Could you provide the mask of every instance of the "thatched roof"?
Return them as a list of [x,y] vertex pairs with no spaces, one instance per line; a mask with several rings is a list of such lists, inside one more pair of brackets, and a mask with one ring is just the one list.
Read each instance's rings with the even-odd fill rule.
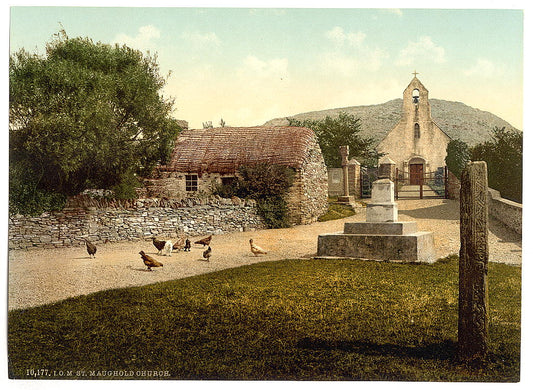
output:
[[158,167],[160,171],[211,173],[234,173],[242,165],[260,163],[278,164],[295,168],[301,168],[305,159],[306,151],[317,144],[313,131],[307,128],[295,127],[259,126],[261,127],[229,127],[185,130],[178,135],[170,161],[167,165]]

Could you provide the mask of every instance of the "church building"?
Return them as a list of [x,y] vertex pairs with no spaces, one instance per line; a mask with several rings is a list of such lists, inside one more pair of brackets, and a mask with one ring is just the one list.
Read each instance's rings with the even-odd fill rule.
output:
[[416,70],[413,78],[403,93],[402,118],[377,146],[378,151],[386,154],[379,163],[393,163],[399,170],[400,175],[410,184],[419,184],[424,175],[429,175],[445,165],[446,149],[451,138],[435,123],[431,116],[431,111],[428,96],[428,91],[416,76]]

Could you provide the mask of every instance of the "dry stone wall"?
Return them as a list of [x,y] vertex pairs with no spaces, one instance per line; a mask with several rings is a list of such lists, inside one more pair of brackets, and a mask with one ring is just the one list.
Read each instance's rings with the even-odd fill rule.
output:
[[171,239],[180,236],[195,236],[207,234],[221,234],[226,232],[251,230],[264,228],[264,224],[257,212],[255,202],[237,198],[225,199],[218,197],[212,197],[208,199],[188,199],[181,201],[174,201],[163,199],[143,199],[135,201],[120,202],[109,200],[92,200],[85,199],[81,202],[71,202],[68,206],[79,206],[66,208],[60,212],[44,213],[37,217],[9,216],[9,248],[13,249],[65,247],[83,245],[83,236],[96,243],[140,240],[154,236]]

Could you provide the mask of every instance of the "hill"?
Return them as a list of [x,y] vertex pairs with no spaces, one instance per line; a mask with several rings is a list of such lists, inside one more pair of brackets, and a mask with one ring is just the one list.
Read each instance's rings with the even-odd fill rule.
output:
[[[432,116],[437,125],[453,139],[459,139],[471,146],[490,139],[492,130],[495,126],[510,129],[516,129],[504,120],[491,113],[468,106],[463,103],[429,98]],[[342,111],[352,114],[361,119],[361,136],[372,138],[377,142],[381,141],[384,137],[397,123],[400,119],[402,110],[402,99],[398,98],[381,104],[330,109],[298,114],[290,117],[300,120],[310,119],[315,120],[324,118],[328,116],[336,117]],[[269,121],[264,125],[284,126],[288,124],[287,118],[277,118]]]

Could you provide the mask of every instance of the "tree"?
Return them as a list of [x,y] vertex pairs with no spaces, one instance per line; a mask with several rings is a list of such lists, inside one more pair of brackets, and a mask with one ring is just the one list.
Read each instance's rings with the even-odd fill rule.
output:
[[489,186],[499,191],[504,198],[510,199],[518,202],[522,202],[522,163],[523,133],[516,130],[506,130],[504,126],[500,128],[496,127],[493,129],[492,140],[474,146],[471,151],[472,160],[481,160],[487,162]]
[[24,212],[24,205],[16,197],[22,193],[30,199],[38,194],[74,195],[88,188],[120,189],[124,196],[132,196],[132,191],[124,191],[124,184],[135,183],[135,177],[148,175],[155,165],[168,159],[180,128],[176,119],[172,118],[173,99],[164,99],[160,91],[167,82],[160,74],[156,58],[124,46],[95,43],[88,38],[70,38],[61,30],[46,46],[46,54],[41,56],[22,50],[10,56],[9,74],[10,116],[10,203],[15,212]]
[[445,159],[446,164],[450,171],[459,179],[463,170],[466,166],[471,157],[470,149],[466,143],[460,140],[453,140],[448,143],[447,148],[447,155]]
[[361,128],[360,119],[351,114],[341,111],[336,119],[329,116],[321,120],[310,120],[308,119],[301,121],[294,118],[287,118],[289,122],[289,126],[307,127],[313,130],[317,137],[325,162],[328,167],[341,167],[341,157],[339,153],[339,146],[348,145],[350,150],[350,157],[355,157],[360,163],[373,166],[377,165],[377,161],[382,154],[378,153],[373,146],[375,142],[369,138],[362,138],[360,134]]

